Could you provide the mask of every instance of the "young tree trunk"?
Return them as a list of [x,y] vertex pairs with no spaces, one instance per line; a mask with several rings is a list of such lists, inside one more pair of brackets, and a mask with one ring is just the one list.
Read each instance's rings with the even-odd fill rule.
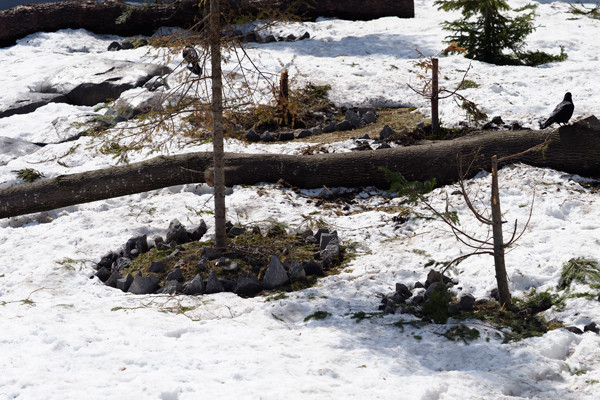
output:
[[497,155],[491,157],[491,168],[492,182],[491,199],[492,221],[493,245],[495,271],[500,305],[504,307],[510,306],[511,298],[509,289],[505,264],[504,242],[503,238],[502,219],[499,191],[498,178],[498,164]]
[[[593,116],[557,130],[531,131],[505,131],[493,132],[451,140],[382,150],[300,156],[276,154],[225,154],[226,185],[255,184],[262,182],[277,182],[282,179],[294,186],[301,188],[374,186],[390,188],[380,167],[401,173],[409,180],[425,181],[435,177],[439,185],[451,183],[461,178],[458,171],[457,154],[478,156],[471,169],[471,176],[480,170],[489,168],[489,157],[496,153],[499,164],[516,163],[520,162],[586,176],[600,177],[600,158],[597,153],[600,146],[600,122]],[[213,153],[207,152],[158,157],[139,163],[53,178],[0,190],[0,218],[54,209],[82,203],[142,192],[175,185],[205,182],[205,173],[214,167]],[[531,152],[527,150],[547,140],[552,142],[541,151]]]
[[226,217],[225,194],[224,148],[224,134],[223,111],[221,58],[221,34],[220,11],[219,0],[210,0],[210,44],[212,79],[212,106],[214,167],[213,171],[215,216],[215,244],[217,248],[225,248],[226,244]]
[[432,59],[432,76],[431,99],[431,103],[432,135],[436,135],[440,133],[439,114],[438,104],[439,98],[439,94],[438,71],[438,59],[434,57]]

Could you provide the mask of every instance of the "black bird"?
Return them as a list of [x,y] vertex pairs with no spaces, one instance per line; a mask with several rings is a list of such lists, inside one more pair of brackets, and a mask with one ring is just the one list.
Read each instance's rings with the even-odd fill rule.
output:
[[190,46],[186,46],[183,50],[182,55],[185,61],[188,63],[187,68],[193,73],[199,76],[202,74],[202,69],[199,64],[199,56],[197,52],[194,48]]
[[567,123],[571,117],[573,113],[574,109],[574,105],[572,101],[572,96],[570,92],[567,92],[564,96],[564,98],[562,102],[558,104],[549,117],[544,123],[540,125],[541,129],[545,129],[546,128],[554,123],[558,123],[562,125]]

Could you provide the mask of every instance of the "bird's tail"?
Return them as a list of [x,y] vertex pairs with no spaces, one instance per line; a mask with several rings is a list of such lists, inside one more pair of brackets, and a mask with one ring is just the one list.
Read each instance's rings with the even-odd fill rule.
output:
[[544,129],[550,126],[554,121],[551,119],[549,119],[544,122],[545,123],[540,124],[540,129]]

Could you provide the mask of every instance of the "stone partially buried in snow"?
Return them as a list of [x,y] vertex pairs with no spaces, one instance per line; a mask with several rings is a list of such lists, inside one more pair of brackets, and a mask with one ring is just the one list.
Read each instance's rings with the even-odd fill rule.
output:
[[110,99],[117,99],[125,91],[133,88],[142,86],[154,76],[163,75],[170,72],[170,68],[154,64],[104,59],[90,59],[86,64],[78,64],[58,70],[41,84],[41,93],[61,94],[66,96],[68,104],[91,106],[108,101]]
[[180,222],[176,218],[170,222],[166,237],[166,243],[176,242],[178,244],[182,244],[186,243],[190,241],[189,235],[187,231]]
[[269,266],[266,271],[263,280],[262,284],[265,289],[272,289],[289,283],[289,278],[288,274],[283,266],[281,262],[276,256],[272,256],[270,262]]
[[185,284],[183,289],[183,293],[187,295],[193,295],[202,294],[205,290],[205,286],[201,276],[198,273],[191,281]]
[[32,112],[41,107],[50,103],[62,103],[67,102],[67,98],[63,95],[59,93],[47,93],[25,92],[17,95],[17,98],[12,101],[8,101],[0,103],[0,118],[8,117],[17,114],[26,114]]
[[254,296],[258,294],[262,290],[262,286],[257,277],[252,274],[247,275],[249,276],[242,276],[238,278],[235,284],[234,291],[237,294],[241,296]]
[[15,139],[6,137],[0,137],[0,166],[5,165],[12,160],[28,154],[34,153],[41,148],[39,145],[19,139]]
[[145,277],[140,274],[135,276],[132,283],[128,290],[129,293],[138,294],[149,294],[153,293],[159,289],[159,285],[158,280],[155,276],[149,276]]

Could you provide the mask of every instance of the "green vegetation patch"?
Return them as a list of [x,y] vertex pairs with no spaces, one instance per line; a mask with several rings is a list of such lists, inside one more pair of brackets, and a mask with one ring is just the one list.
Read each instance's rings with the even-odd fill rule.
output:
[[44,177],[44,174],[38,171],[31,168],[24,168],[26,169],[14,170],[11,172],[16,173],[18,178],[28,183],[31,183]]
[[563,264],[560,279],[558,285],[558,289],[568,289],[573,281],[578,281],[582,283],[596,285],[600,284],[600,271],[598,261],[582,257],[573,258]]

